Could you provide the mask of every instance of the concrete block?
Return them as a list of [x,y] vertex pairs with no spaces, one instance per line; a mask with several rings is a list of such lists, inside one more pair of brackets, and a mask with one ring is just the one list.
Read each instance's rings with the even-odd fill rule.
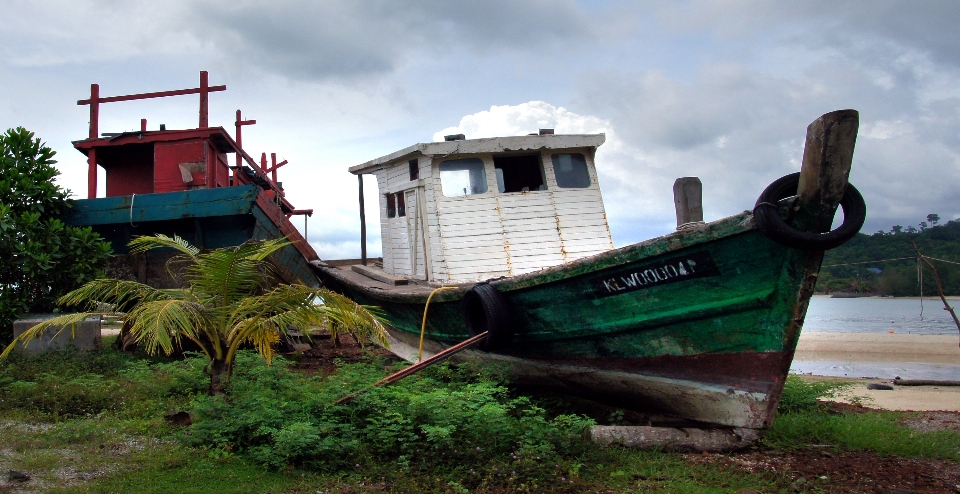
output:
[[[84,351],[96,351],[101,349],[101,322],[99,317],[91,317],[76,325],[72,335],[71,330],[68,326],[57,336],[60,327],[50,327],[39,337],[30,341],[25,348],[18,342],[16,349],[28,354],[36,354],[65,349],[70,345]],[[14,336],[18,337],[30,328],[42,322],[64,314],[24,314],[21,319],[16,320],[13,325]]]

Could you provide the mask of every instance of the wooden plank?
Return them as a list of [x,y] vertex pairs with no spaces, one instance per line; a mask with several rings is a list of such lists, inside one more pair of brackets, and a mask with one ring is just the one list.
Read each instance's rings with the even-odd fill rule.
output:
[[464,237],[502,233],[502,227],[498,224],[476,225],[471,225],[469,229],[460,228],[463,225],[453,224],[441,224],[441,234],[443,238],[456,237]]
[[131,222],[131,212],[133,223],[170,220],[183,218],[227,216],[241,214],[249,214],[257,195],[259,188],[254,185],[244,186],[193,190],[155,194],[138,194],[134,197],[125,196],[80,200],[75,201],[75,206],[66,210],[61,217],[65,224],[86,226],[106,224],[125,224]]
[[382,270],[373,266],[353,265],[350,269],[353,271],[380,282],[392,285],[406,285],[408,281],[407,279],[389,274]]

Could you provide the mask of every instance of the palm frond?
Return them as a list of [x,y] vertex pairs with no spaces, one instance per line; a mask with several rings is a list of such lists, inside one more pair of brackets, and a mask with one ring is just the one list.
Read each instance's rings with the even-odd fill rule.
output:
[[[215,350],[219,344],[219,335],[211,335],[205,330],[212,325],[205,316],[203,306],[190,301],[178,300],[157,300],[139,304],[124,317],[130,324],[130,332],[138,343],[143,345],[148,354],[155,354],[158,349],[169,355],[173,350],[173,345],[185,337],[197,342],[207,354],[220,353]],[[207,340],[212,336],[213,341],[207,342],[214,348],[206,348],[202,341]]]
[[318,301],[322,304],[321,309],[332,335],[344,331],[355,337],[362,346],[366,340],[373,340],[385,348],[389,348],[386,332],[384,327],[385,317],[380,311],[373,307],[360,305],[345,296],[329,290],[321,288],[317,291]]
[[271,273],[270,265],[263,260],[277,250],[289,244],[285,239],[250,242],[231,248],[219,249],[197,256],[196,263],[188,268],[188,280],[193,290],[221,299],[221,305],[229,305],[242,298],[251,295],[267,282]]
[[91,281],[59,298],[57,303],[62,306],[72,307],[85,305],[90,309],[94,309],[100,304],[108,304],[113,306],[113,312],[125,312],[140,302],[171,299],[176,298],[177,292],[169,290],[159,290],[148,285],[132,281],[104,278]]
[[131,253],[135,254],[144,253],[150,250],[161,248],[170,248],[192,258],[197,256],[201,250],[177,235],[171,237],[161,234],[156,234],[153,236],[139,236],[134,238],[128,245]]
[[68,328],[70,330],[72,339],[76,337],[76,325],[81,323],[90,317],[95,316],[99,317],[101,312],[82,312],[67,314],[46,320],[30,328],[22,333],[9,344],[0,355],[0,359],[6,358],[13,350],[18,342],[25,348],[30,341],[41,336],[47,330],[52,327],[57,327],[61,328],[52,336],[55,338]]

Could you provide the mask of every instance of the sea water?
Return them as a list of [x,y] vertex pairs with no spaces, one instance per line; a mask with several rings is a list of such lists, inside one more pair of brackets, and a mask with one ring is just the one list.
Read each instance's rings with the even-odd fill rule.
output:
[[[826,296],[814,296],[810,302],[802,332],[888,333],[892,331],[905,334],[942,335],[951,335],[958,334],[958,330],[952,318],[939,298],[922,298],[917,297],[903,298],[872,297],[852,298],[833,298]],[[952,307],[960,312],[960,299],[952,297],[947,299]]]
[[[939,298],[880,298],[874,297],[852,298],[833,298],[825,296],[816,296],[811,299],[802,332],[889,333],[932,335],[958,335],[958,329]],[[891,379],[898,376],[909,379],[960,380],[960,365],[892,362],[831,362],[794,360],[790,372],[843,377],[875,377]],[[960,299],[950,296],[948,304],[960,311]],[[960,349],[958,349],[958,362],[960,362]]]

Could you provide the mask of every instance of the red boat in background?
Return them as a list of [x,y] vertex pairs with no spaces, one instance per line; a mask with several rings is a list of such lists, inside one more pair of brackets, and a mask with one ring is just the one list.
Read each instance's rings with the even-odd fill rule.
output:
[[[274,152],[269,163],[265,152],[258,163],[242,149],[242,126],[254,124],[256,120],[243,120],[240,109],[236,111],[235,139],[222,127],[208,125],[208,93],[227,90],[225,85],[209,86],[207,72],[202,71],[198,88],[119,96],[101,97],[98,84],[92,84],[90,98],[78,101],[78,105],[90,105],[90,125],[88,138],[74,142],[74,147],[88,157],[88,199],[80,200],[62,217],[66,224],[91,227],[112,244],[115,255],[108,263],[107,276],[135,280],[157,287],[174,287],[179,285],[167,272],[166,262],[173,253],[128,254],[127,244],[135,236],[159,234],[178,235],[204,250],[239,245],[246,241],[286,237],[293,243],[271,258],[278,281],[318,286],[318,279],[307,263],[318,259],[317,254],[291,222],[293,215],[312,215],[312,210],[297,210],[287,199],[281,182],[277,181],[277,170],[288,163],[284,160],[278,163]],[[156,130],[147,130],[147,119],[140,119],[140,130],[115,133],[99,133],[100,104],[199,93],[199,125],[193,129],[167,130],[163,124]],[[98,165],[106,171],[105,197],[96,198]],[[232,165],[228,154],[235,154]]]

